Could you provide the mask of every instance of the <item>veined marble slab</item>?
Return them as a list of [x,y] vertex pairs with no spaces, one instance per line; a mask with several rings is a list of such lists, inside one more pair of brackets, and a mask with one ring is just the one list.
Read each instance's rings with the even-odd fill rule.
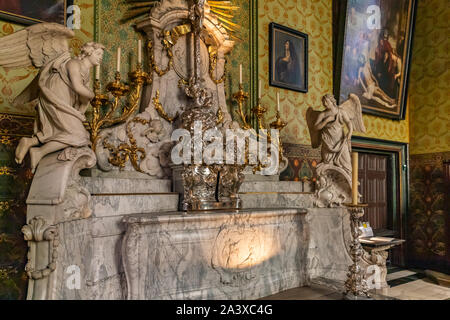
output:
[[82,177],[81,182],[91,194],[122,194],[145,193],[171,193],[171,180],[167,179],[140,179],[118,178],[92,177]]
[[255,208],[308,208],[312,207],[313,203],[313,194],[306,193],[284,192],[249,192],[245,193],[240,193],[239,196],[241,198],[244,209]]
[[239,190],[240,193],[253,192],[303,192],[302,182],[289,181],[244,181],[241,186]]
[[123,219],[127,230],[123,243],[122,255],[128,287],[127,299],[253,299],[269,295],[287,289],[307,284],[306,256],[308,231],[305,222],[305,209],[255,209],[236,212],[219,212],[183,214],[179,212],[155,214],[130,215]]
[[172,211],[177,210],[178,204],[178,199],[179,195],[176,193],[168,193],[164,194],[143,194],[121,195],[98,195],[92,197],[92,210],[95,217],[101,217],[123,215],[127,214],[142,213],[168,211]]

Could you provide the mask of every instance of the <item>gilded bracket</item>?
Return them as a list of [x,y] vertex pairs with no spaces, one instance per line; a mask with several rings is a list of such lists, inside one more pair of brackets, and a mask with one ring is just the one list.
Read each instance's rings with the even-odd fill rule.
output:
[[159,100],[160,96],[159,90],[157,90],[156,93],[155,97],[152,100],[155,107],[155,109],[158,113],[160,117],[171,123],[179,116],[178,111],[176,114],[173,118],[168,116],[162,105]]

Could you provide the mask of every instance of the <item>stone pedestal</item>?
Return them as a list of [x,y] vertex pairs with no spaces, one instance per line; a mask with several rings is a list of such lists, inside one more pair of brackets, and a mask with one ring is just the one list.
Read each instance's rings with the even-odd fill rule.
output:
[[123,218],[126,230],[122,248],[122,254],[127,282],[127,299],[254,299],[272,294],[287,289],[307,284],[306,262],[308,233],[305,223],[305,209],[279,209],[263,210],[259,209],[234,212],[221,212],[194,214],[169,213],[132,215]]

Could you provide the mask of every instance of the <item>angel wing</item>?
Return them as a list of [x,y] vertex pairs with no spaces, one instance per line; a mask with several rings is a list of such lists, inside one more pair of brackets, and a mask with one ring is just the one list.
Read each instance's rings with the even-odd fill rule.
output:
[[[31,26],[7,36],[0,38],[0,66],[11,68],[20,68],[32,66],[40,68],[64,53],[69,52],[69,45],[68,40],[74,37],[74,32],[60,24],[54,23],[39,23]],[[31,101],[37,98],[38,91],[37,82],[38,75],[15,99],[13,105],[19,105]]]
[[307,110],[306,114],[306,118],[308,126],[311,139],[311,144],[313,148],[317,148],[320,147],[321,142],[320,135],[320,131],[316,130],[314,127],[318,117],[320,113],[320,111],[315,111],[310,106]]
[[60,24],[54,23],[39,23],[31,26],[7,36],[0,38],[0,66],[11,68],[17,68],[26,67],[34,65],[35,67],[40,68],[53,59],[65,52],[69,52],[69,47],[68,40],[74,37],[74,32]]
[[365,133],[366,131],[362,117],[362,109],[360,101],[358,97],[354,94],[350,94],[349,99],[344,102],[340,105],[339,106],[340,109],[345,112],[352,123],[354,127],[354,131]]

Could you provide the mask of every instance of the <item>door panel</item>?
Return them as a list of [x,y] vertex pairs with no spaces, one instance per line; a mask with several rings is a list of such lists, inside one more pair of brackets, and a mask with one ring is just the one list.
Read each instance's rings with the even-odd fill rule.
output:
[[366,210],[362,221],[368,221],[373,229],[389,229],[390,227],[388,221],[388,190],[387,185],[388,181],[387,176],[388,156],[365,153],[359,153],[359,183],[360,181],[359,191],[362,196],[362,202],[368,204],[368,208]]

